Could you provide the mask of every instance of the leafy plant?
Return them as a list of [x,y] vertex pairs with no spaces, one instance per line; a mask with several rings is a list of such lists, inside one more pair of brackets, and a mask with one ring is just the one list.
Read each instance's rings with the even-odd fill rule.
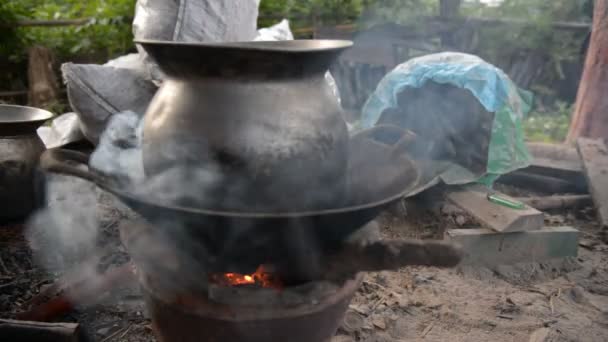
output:
[[[135,0],[91,0],[87,1],[69,0],[42,1],[30,0],[4,0],[0,6],[0,22],[7,23],[7,32],[1,35],[0,55],[9,56],[10,61],[17,61],[25,58],[28,45],[42,44],[51,49],[61,58],[69,56],[102,53],[107,56],[112,56],[126,52],[133,48],[131,28],[131,23],[134,10]],[[11,24],[23,19],[48,20],[79,19],[91,18],[85,25],[77,26],[42,27],[15,27]]]
[[564,141],[567,135],[571,119],[571,114],[574,106],[563,102],[558,102],[553,109],[545,110],[536,108],[524,121],[524,127],[527,139],[531,141],[544,142],[551,142],[555,143]]

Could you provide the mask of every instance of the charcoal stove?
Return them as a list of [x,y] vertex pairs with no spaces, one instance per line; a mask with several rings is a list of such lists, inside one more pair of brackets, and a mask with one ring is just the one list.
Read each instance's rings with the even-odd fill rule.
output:
[[[310,281],[286,286],[280,279],[256,282],[255,275],[237,275],[228,272],[221,274],[223,281],[218,279],[217,274],[206,274],[199,263],[178,253],[169,240],[154,233],[145,220],[121,226],[121,238],[135,261],[139,280],[153,323],[154,330],[158,340],[163,342],[188,341],[239,341],[248,342],[269,341],[320,342],[329,341],[338,328],[351,300],[362,281],[362,274],[353,272],[340,275],[340,279]],[[371,225],[355,238],[360,241],[364,239],[371,241],[377,227]],[[266,270],[271,270],[272,266],[265,265]]]
[[[225,302],[203,296],[171,295],[165,297],[162,293],[156,291],[149,286],[149,281],[142,281],[146,302],[152,318],[155,333],[160,342],[191,341],[239,341],[246,342],[283,341],[302,342],[329,341],[338,328],[351,300],[360,284],[362,276],[358,275],[338,286],[331,286],[323,292],[319,283],[312,283],[281,290],[254,289],[240,294],[241,289],[236,288],[229,292],[233,297]],[[244,300],[248,305],[233,304],[242,295],[248,296]],[[250,303],[253,298],[257,303]]]

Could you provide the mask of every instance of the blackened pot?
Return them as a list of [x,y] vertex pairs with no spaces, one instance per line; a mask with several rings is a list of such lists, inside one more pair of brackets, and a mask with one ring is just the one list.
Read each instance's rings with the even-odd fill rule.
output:
[[36,108],[10,105],[0,105],[0,208],[0,221],[25,218],[34,210],[42,204],[43,200],[41,192],[43,187],[38,184],[40,180],[36,175],[36,170],[41,154],[45,151],[45,146],[38,136],[36,131],[38,127],[54,116],[50,112]]

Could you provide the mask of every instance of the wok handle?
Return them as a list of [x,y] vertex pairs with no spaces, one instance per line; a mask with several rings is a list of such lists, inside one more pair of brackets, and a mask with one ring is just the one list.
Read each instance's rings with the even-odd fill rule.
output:
[[[40,167],[45,171],[74,176],[98,184],[102,183],[102,178],[89,170],[88,167],[89,156],[81,152],[80,152],[57,148],[51,149],[45,151],[40,158]],[[80,168],[86,165],[86,169]]]
[[358,133],[353,138],[367,138],[388,146],[392,149],[392,155],[396,156],[407,152],[409,147],[416,139],[416,134],[408,130],[395,125],[387,124],[381,124]]

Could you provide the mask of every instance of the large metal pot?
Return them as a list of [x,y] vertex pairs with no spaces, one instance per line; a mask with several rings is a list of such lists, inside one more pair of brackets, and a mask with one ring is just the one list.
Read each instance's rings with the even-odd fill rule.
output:
[[201,197],[213,198],[215,208],[228,210],[279,211],[319,210],[334,207],[345,200],[346,173],[348,154],[348,133],[339,104],[324,76],[330,65],[341,51],[353,44],[347,41],[317,40],[275,42],[255,42],[220,44],[193,44],[155,41],[137,41],[158,64],[167,77],[146,113],[143,137],[143,160],[146,177],[158,176],[175,167],[214,170],[222,178],[212,185],[199,183],[194,179],[180,179],[176,186],[200,187]]
[[38,185],[39,180],[35,177],[36,169],[40,156],[46,148],[36,133],[37,128],[53,116],[50,112],[35,108],[10,105],[0,105],[0,208],[0,220],[16,219],[25,217],[43,203],[41,195],[42,187]]

